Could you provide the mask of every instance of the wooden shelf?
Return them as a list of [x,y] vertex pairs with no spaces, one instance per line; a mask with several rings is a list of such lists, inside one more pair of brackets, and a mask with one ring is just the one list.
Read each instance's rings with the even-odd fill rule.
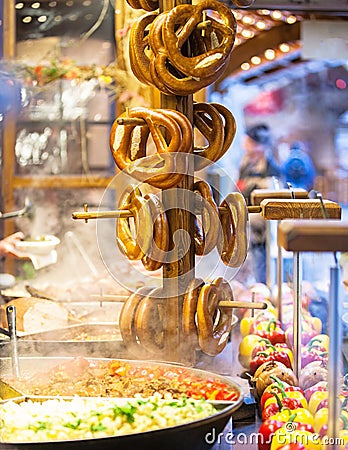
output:
[[[259,206],[264,199],[292,199],[292,194],[290,189],[281,189],[277,190],[265,189],[255,189],[251,194],[251,204],[254,206]],[[293,191],[296,199],[303,199],[308,198],[308,193],[306,190],[299,188],[294,188]]]
[[333,220],[287,220],[280,223],[278,229],[278,244],[286,250],[296,252],[331,252],[340,251],[344,252],[348,251],[348,222]]
[[[265,220],[271,220],[300,219],[323,219],[324,217],[321,201],[318,199],[311,200],[307,199],[266,199],[261,201],[261,213]],[[341,219],[342,210],[341,206],[337,203],[327,200],[323,200],[323,202],[327,215],[329,219]]]

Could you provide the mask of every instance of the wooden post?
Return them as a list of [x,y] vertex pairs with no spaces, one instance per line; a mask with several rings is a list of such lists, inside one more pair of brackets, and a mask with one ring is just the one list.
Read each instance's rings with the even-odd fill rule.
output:
[[[167,214],[170,228],[171,236],[178,230],[182,230],[187,233],[190,239],[190,246],[188,251],[183,257],[177,256],[177,260],[163,265],[163,288],[170,298],[166,301],[165,316],[165,325],[166,341],[168,359],[174,361],[182,361],[188,363],[194,363],[194,355],[189,353],[187,343],[182,341],[180,334],[181,330],[183,297],[182,293],[194,276],[194,270],[195,258],[193,232],[194,228],[194,215],[189,211],[193,210],[191,205],[187,204],[184,209],[179,210],[177,209],[168,210]],[[193,96],[191,95],[185,97],[160,95],[160,107],[173,109],[181,112],[193,122]],[[194,166],[193,161],[190,161],[187,174],[176,188],[192,191],[194,179]],[[180,0],[162,0],[160,3],[160,11],[167,11],[179,4],[186,3],[190,3]],[[174,205],[176,192],[172,189],[170,193],[162,192],[164,205],[169,201]],[[177,283],[172,283],[173,279],[177,279]]]

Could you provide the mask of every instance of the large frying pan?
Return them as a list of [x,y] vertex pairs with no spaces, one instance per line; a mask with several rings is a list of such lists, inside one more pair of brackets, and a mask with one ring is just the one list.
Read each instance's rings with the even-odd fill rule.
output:
[[[220,402],[217,413],[204,419],[173,427],[152,431],[122,436],[72,441],[26,443],[13,443],[5,442],[0,444],[0,450],[63,450],[67,449],[82,450],[86,449],[103,450],[129,450],[133,449],[142,450],[207,450],[213,447],[221,435],[234,411],[240,407],[243,401],[243,394],[240,386],[230,379],[211,372],[185,367],[188,371],[205,379],[213,377],[222,381],[239,393],[239,398],[232,402]],[[21,373],[35,373],[47,369],[70,359],[64,358],[56,358],[34,357],[32,358],[20,358],[20,367]],[[153,366],[178,367],[174,364],[143,361],[123,360],[129,363],[145,366]],[[3,357],[0,361],[0,375],[11,375],[11,360]],[[2,383],[2,388],[6,387],[6,383]],[[105,358],[101,359],[92,359],[107,361]],[[13,397],[13,393],[8,398]]]

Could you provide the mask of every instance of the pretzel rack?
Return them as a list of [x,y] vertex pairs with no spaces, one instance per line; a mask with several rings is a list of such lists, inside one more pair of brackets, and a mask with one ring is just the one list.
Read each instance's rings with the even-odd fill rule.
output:
[[[183,338],[181,329],[183,310],[183,297],[181,293],[186,291],[187,287],[195,278],[195,246],[194,242],[195,216],[191,211],[200,212],[200,203],[192,205],[187,203],[193,202],[193,196],[188,196],[183,208],[172,208],[171,205],[179,205],[179,191],[193,191],[194,181],[194,158],[189,158],[187,171],[175,189],[162,190],[161,197],[169,226],[169,248],[176,252],[175,258],[171,258],[171,262],[164,263],[162,270],[162,286],[166,299],[163,303],[163,309],[164,355],[167,360],[191,364],[195,362],[195,349],[188,351],[187,343]],[[322,205],[320,201],[304,199],[300,195],[290,199],[290,191],[286,191],[282,196],[279,192],[278,199],[266,197],[248,208],[248,213],[259,213],[267,220],[278,220],[296,218],[322,218]],[[188,118],[193,128],[194,103],[192,94],[184,96],[163,94],[156,91],[153,97],[153,107],[178,111]],[[72,215],[73,219],[85,220],[105,218],[129,218],[133,216],[132,210],[122,209],[113,211],[93,212],[88,211],[88,205],[84,204],[84,212],[77,212]],[[185,232],[189,239],[189,247],[185,254],[181,255],[180,248],[174,245],[173,237],[177,231]],[[182,4],[191,4],[191,1],[179,0],[159,0],[159,13],[166,12]],[[143,125],[145,121],[141,118],[132,118],[124,114],[116,120],[118,125]],[[341,211],[337,204],[325,200],[325,207],[329,217],[335,219],[340,218]],[[203,14],[202,21],[198,26],[204,36],[206,27],[210,26],[210,22]],[[220,206],[219,215],[229,211],[224,206]],[[237,302],[228,302],[226,306],[232,303],[237,307]],[[259,308],[263,308],[265,304],[261,304]],[[194,144],[192,139],[192,154]],[[253,308],[251,302],[249,307]]]

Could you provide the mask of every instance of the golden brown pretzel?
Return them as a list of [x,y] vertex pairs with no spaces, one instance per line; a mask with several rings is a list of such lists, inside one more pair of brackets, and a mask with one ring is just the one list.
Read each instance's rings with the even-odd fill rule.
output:
[[224,147],[224,125],[223,120],[218,110],[209,103],[194,103],[193,121],[194,127],[200,131],[200,132],[209,143],[204,147],[194,147],[194,154],[202,158],[195,159],[195,169],[200,170],[212,162],[217,161],[221,154]]
[[144,10],[149,11],[153,11],[159,8],[159,1],[157,0],[139,0],[139,3]]
[[154,289],[146,296],[141,300],[136,312],[134,321],[136,333],[143,348],[147,351],[158,356],[164,351],[164,335],[163,310],[163,299],[156,297],[161,289]]
[[127,113],[123,113],[113,122],[110,133],[110,147],[114,161],[119,169],[123,170],[131,163],[138,158],[146,155],[146,145],[150,130],[145,122],[144,125],[119,125],[117,121],[119,118],[128,117]]
[[126,0],[129,6],[130,6],[134,9],[142,9],[141,5],[140,4],[139,0]]
[[193,191],[199,194],[202,198],[201,209],[202,225],[203,231],[200,230],[196,218],[195,225],[195,231],[194,235],[195,241],[195,253],[200,256],[210,253],[215,247],[219,240],[220,232],[220,223],[218,207],[215,202],[211,188],[208,183],[202,180],[194,182]]
[[219,112],[222,117],[224,121],[224,141],[222,149],[218,159],[220,159],[224,155],[231,145],[235,136],[237,127],[235,119],[233,115],[228,108],[223,105],[216,103],[210,103],[210,105],[214,107]]
[[196,321],[196,317],[198,297],[201,289],[205,282],[199,278],[198,279],[194,279],[189,283],[188,287],[184,296],[183,304],[182,323],[182,332],[183,338],[188,340],[193,347],[196,347],[198,343],[198,333]]
[[200,347],[203,352],[211,356],[214,356],[221,352],[226,346],[231,327],[232,313],[225,310],[226,309],[219,308],[219,302],[225,297],[225,288],[222,288],[222,279],[218,278],[215,282],[203,285],[198,298],[197,309],[197,315],[198,337]]
[[126,0],[127,2],[132,8],[137,9],[143,9],[147,11],[153,11],[159,8],[159,3],[158,1],[148,0]]
[[[192,147],[192,128],[190,131],[187,119],[180,113],[175,111],[160,109],[150,109],[138,107],[130,110],[120,116],[143,120],[145,125],[120,125],[117,118],[112,126],[110,137],[110,146],[114,160],[118,167],[137,179],[162,189],[167,189],[179,183],[186,172],[185,168],[176,170],[176,160],[175,155],[166,157],[160,154],[165,154],[190,151]],[[146,155],[146,148],[149,131],[154,142],[157,152],[145,159],[141,158]],[[166,136],[170,143],[167,143],[162,133],[163,127],[167,132]],[[183,136],[183,132],[188,133]]]
[[119,249],[131,260],[138,260],[142,258],[144,253],[148,252],[152,242],[152,216],[149,202],[143,197],[139,188],[133,185],[130,185],[123,194],[120,199],[118,208],[122,210],[126,209],[131,211],[134,219],[135,233],[134,237],[130,227],[130,218],[120,218],[117,220],[116,233],[116,239]]
[[[163,39],[170,60],[177,69],[189,76],[198,77],[206,77],[213,74],[222,67],[232,51],[236,32],[236,22],[232,12],[228,7],[215,0],[204,0],[196,5],[181,4],[169,11],[163,26]],[[217,28],[223,37],[221,42],[215,47],[202,54],[190,56],[183,55],[182,51],[182,47],[188,40],[190,36],[199,23],[203,21],[203,11],[212,10],[221,17],[219,22],[208,16],[211,21]],[[178,25],[182,27],[178,33]]]
[[248,213],[245,200],[242,194],[238,192],[235,192],[227,195],[220,206],[226,210],[224,211],[220,211],[220,220],[223,232],[223,242],[220,250],[219,251],[222,260],[228,267],[240,267],[243,263],[247,255],[247,229]]
[[[132,176],[140,181],[144,181],[160,189],[168,189],[178,184],[182,179],[186,172],[184,164],[186,159],[175,156],[176,153],[190,152],[192,148],[192,128],[185,116],[177,111],[161,109],[155,110],[151,110],[144,108],[134,108],[129,111],[129,116],[135,118],[141,118],[146,121],[150,130],[152,138],[158,151],[144,160],[142,159],[134,162],[126,167],[127,172]],[[165,127],[170,139],[168,145],[159,127]],[[177,160],[180,161],[177,167]],[[162,156],[163,152],[166,155]]]
[[[218,79],[225,69],[224,67],[207,77],[195,78],[188,76],[177,70],[170,62],[168,58],[168,54],[163,41],[162,34],[163,23],[168,12],[166,12],[159,15],[152,24],[149,35],[149,43],[155,57],[151,59],[149,68],[153,84],[163,93],[167,95],[180,95],[184,96],[192,94],[209,85]],[[202,45],[205,49],[203,39],[201,39],[199,48],[202,49]]]
[[[185,115],[175,110],[167,109],[158,109],[157,111],[165,115],[169,118],[177,123],[180,128],[181,134],[181,142],[175,154],[165,155],[163,160],[165,161],[162,172],[165,172],[161,175],[156,175],[146,179],[140,175],[135,174],[135,177],[147,182],[153,186],[163,189],[167,189],[178,184],[187,172],[187,166],[188,162],[186,157],[181,154],[187,154],[192,152],[193,144],[193,132],[191,123]],[[148,158],[150,163],[152,158],[153,160],[158,163],[162,157],[158,155],[154,155]],[[130,168],[129,173],[134,174],[134,166],[138,164],[136,163]],[[151,172],[149,171],[145,174],[148,178]],[[140,166],[143,161],[139,161]],[[166,160],[170,157],[170,161]]]
[[141,300],[153,290],[153,288],[147,287],[142,287],[128,297],[121,310],[119,321],[119,326],[122,338],[125,345],[128,351],[136,356],[142,356],[146,357],[146,351],[142,348],[135,331],[135,323],[134,323],[136,312],[141,301]]
[[149,13],[144,15],[135,21],[131,28],[129,38],[129,51],[130,65],[133,73],[138,79],[142,83],[149,85],[153,85],[149,69],[150,62],[153,57],[152,53],[149,47],[148,29],[158,15],[157,13]]
[[168,250],[169,246],[169,226],[166,214],[163,206],[156,195],[152,194],[145,195],[145,199],[148,200],[154,221],[153,224],[153,237],[152,244],[149,250],[142,258],[142,262],[145,268],[150,271],[154,271],[158,269],[162,266],[164,260],[165,254]]

